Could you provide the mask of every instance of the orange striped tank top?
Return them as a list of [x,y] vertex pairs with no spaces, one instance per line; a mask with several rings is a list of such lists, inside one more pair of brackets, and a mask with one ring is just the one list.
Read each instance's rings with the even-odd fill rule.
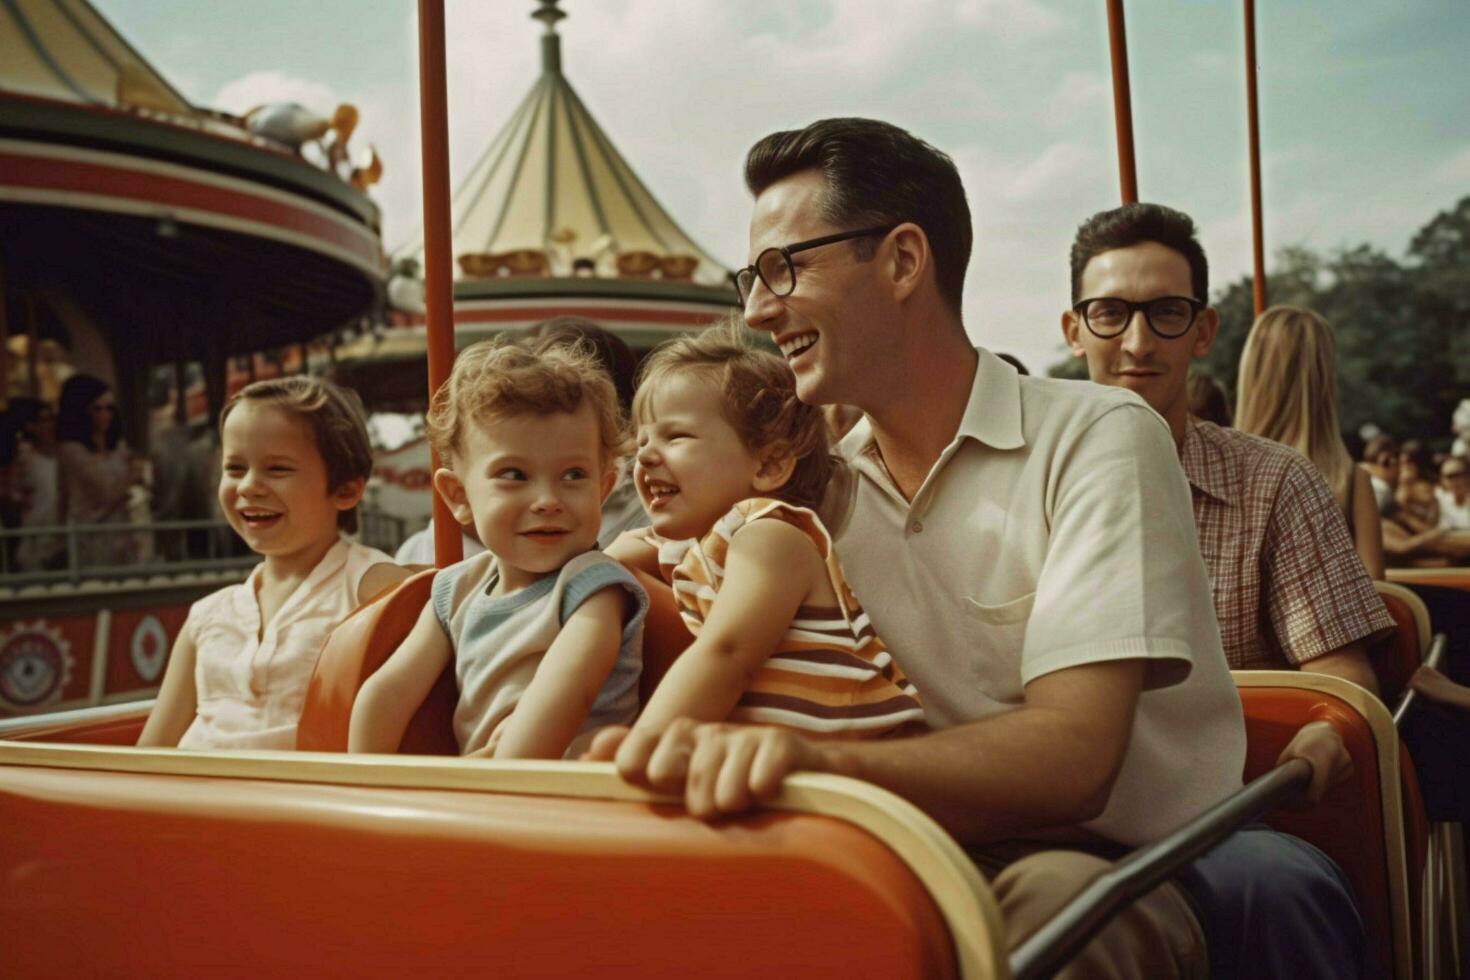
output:
[[770,724],[828,737],[864,738],[885,734],[908,722],[923,722],[923,709],[914,686],[904,677],[844,579],[827,531],[813,511],[772,499],[751,498],[734,506],[702,539],[670,541],[649,536],[659,544],[659,566],[664,579],[670,583],[684,622],[697,638],[722,583],[729,542],[744,525],[758,519],[780,519],[803,531],[823,557],[839,607],[801,606],[775,652],[756,675],[729,718],[732,722]]

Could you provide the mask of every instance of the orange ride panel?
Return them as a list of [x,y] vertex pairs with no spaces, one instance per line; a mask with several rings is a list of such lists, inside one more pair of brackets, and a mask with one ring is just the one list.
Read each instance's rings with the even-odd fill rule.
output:
[[923,886],[885,845],[848,823],[806,814],[767,813],[735,823],[706,825],[673,808],[645,803],[22,767],[0,771],[0,911],[8,976],[240,977],[324,975],[362,977],[828,977],[941,978],[955,975],[953,949],[943,919]]

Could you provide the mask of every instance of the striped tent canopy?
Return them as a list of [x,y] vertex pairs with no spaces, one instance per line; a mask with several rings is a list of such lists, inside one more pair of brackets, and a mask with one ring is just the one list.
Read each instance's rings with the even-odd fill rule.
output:
[[56,100],[119,108],[137,108],[183,116],[198,115],[198,111],[85,0],[0,0],[0,90]]
[[[453,249],[460,281],[526,277],[541,278],[576,276],[603,279],[651,279],[725,286],[729,272],[682,231],[622,157],[562,73],[557,21],[566,15],[550,0],[540,0],[541,8],[531,15],[544,23],[541,76],[457,190],[452,203]],[[394,257],[422,260],[422,237],[403,247]]]

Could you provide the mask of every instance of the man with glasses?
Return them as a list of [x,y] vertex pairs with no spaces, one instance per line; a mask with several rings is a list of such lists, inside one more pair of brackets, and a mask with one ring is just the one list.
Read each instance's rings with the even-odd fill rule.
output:
[[[1155,204],[1131,204],[1097,214],[1080,225],[1071,252],[1072,307],[1061,315],[1062,336],[1075,356],[1085,358],[1092,381],[1137,393],[1167,422],[1191,491],[1200,549],[1210,576],[1225,655],[1233,669],[1295,669],[1335,674],[1376,693],[1377,686],[1364,646],[1394,626],[1354,548],[1341,512],[1319,471],[1299,453],[1279,443],[1196,419],[1189,414],[1186,389],[1190,361],[1209,352],[1218,326],[1217,312],[1206,304],[1208,265],[1189,216]],[[1186,881],[1204,914],[1207,934],[1237,937],[1210,945],[1212,975],[1321,976],[1355,975],[1361,968],[1361,928],[1336,865],[1305,842],[1259,827],[1247,829],[1201,861]],[[1288,752],[1322,760],[1313,792],[1319,794],[1331,769],[1347,764],[1335,734],[1318,722],[1303,729]],[[1234,897],[1254,889],[1258,893],[1248,918],[1235,919]]]
[[[756,198],[750,232],[751,266],[736,275],[747,324],[770,335],[793,369],[803,402],[857,405],[866,417],[838,444],[850,476],[834,486],[826,516],[844,566],[875,627],[924,699],[931,734],[861,743],[816,741],[779,729],[677,721],[659,735],[608,733],[593,746],[628,778],[683,797],[696,816],[739,811],[775,794],[787,772],[832,771],[872,781],[916,803],[966,845],[992,881],[1011,944],[1024,940],[1125,848],[1154,841],[1239,787],[1246,747],[1239,700],[1221,654],[1206,574],[1194,539],[1188,494],[1165,425],[1137,397],[1084,385],[1027,377],[970,342],[959,311],[972,234],[964,189],[950,158],[896,127],[871,120],[833,119],[761,139],[746,159],[746,182]],[[1061,976],[1154,978],[1204,975],[1204,936],[1180,888],[1167,883],[1108,925]]]
[[1079,228],[1071,254],[1073,305],[1060,318],[1064,339],[1075,357],[1085,358],[1092,381],[1137,392],[1167,422],[1190,486],[1201,550],[1210,573],[1226,657],[1233,669],[1298,669],[1336,674],[1376,693],[1376,681],[1364,651],[1366,642],[1391,630],[1393,625],[1354,549],[1341,513],[1320,473],[1301,455],[1278,443],[1195,419],[1189,414],[1186,389],[1190,362],[1210,351],[1218,325],[1217,312],[1206,304],[1207,264],[1189,216],[1158,204],[1133,204],[1096,214]]

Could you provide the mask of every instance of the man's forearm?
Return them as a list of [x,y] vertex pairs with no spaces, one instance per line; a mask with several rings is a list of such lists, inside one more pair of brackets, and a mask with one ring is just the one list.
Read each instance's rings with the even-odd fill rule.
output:
[[1026,708],[922,736],[884,741],[823,743],[820,750],[826,770],[876,783],[919,806],[962,843],[975,844],[1004,839],[1050,827],[1072,826],[1096,817],[1105,806],[1127,745],[1103,745],[1051,709]]

